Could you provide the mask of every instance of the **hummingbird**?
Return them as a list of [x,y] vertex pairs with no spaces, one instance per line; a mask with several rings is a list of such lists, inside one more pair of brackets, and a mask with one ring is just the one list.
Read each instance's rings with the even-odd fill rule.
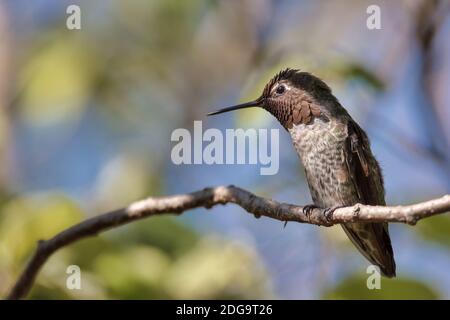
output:
[[[207,115],[215,115],[244,108],[259,107],[270,112],[290,134],[294,147],[303,165],[308,185],[314,205],[305,206],[304,213],[316,207],[329,210],[328,214],[340,207],[350,206],[360,203],[368,205],[385,205],[385,195],[382,171],[372,152],[367,134],[354,120],[333,94],[331,89],[324,81],[308,72],[288,68],[276,74],[265,86],[260,97],[252,101],[224,108]],[[387,277],[395,277],[396,267],[387,223],[354,222],[340,224],[347,236],[363,256],[371,263],[378,266],[382,274]]]

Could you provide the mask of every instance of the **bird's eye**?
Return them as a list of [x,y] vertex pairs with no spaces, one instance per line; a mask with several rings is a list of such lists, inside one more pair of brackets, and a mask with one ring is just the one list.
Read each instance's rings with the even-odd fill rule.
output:
[[276,88],[276,93],[278,94],[282,94],[284,93],[286,89],[284,85],[281,85]]

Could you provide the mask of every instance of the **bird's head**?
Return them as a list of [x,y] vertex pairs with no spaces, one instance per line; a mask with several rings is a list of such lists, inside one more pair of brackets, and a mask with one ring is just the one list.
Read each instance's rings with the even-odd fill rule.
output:
[[208,116],[245,108],[256,107],[260,107],[268,111],[277,118],[280,123],[287,129],[291,128],[293,124],[306,123],[310,123],[314,116],[321,116],[321,101],[328,98],[333,97],[330,89],[323,81],[309,73],[289,68],[278,73],[266,84],[260,97],[252,101],[220,109],[214,112],[209,113]]

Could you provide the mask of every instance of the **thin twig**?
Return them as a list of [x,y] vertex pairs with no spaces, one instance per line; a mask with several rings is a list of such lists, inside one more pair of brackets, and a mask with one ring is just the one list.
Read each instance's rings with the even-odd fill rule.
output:
[[256,217],[264,216],[282,221],[293,221],[324,226],[330,226],[335,224],[359,221],[382,222],[399,222],[413,225],[420,219],[450,211],[450,195],[446,195],[440,198],[416,204],[404,206],[370,206],[358,204],[350,207],[338,208],[330,214],[324,214],[324,209],[314,208],[306,210],[301,206],[283,203],[260,197],[240,188],[233,186],[218,186],[187,194],[155,198],[149,198],[133,203],[128,207],[96,216],[79,223],[61,232],[48,240],[40,240],[34,254],[7,297],[7,299],[20,299],[26,296],[31,288],[39,271],[49,257],[59,249],[86,237],[93,236],[112,228],[154,215],[165,214],[180,214],[187,210],[199,207],[210,208],[219,204],[235,203]]

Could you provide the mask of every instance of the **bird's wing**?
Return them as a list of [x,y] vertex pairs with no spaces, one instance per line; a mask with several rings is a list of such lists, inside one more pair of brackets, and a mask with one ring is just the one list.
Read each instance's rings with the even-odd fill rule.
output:
[[[380,167],[370,151],[370,146],[368,138],[362,129],[354,121],[349,121],[348,126],[348,135],[346,143],[346,163],[349,174],[359,198],[360,203],[371,205],[385,205],[383,181]],[[342,225],[347,235],[362,254],[371,262],[379,266],[382,272],[387,276],[395,276],[395,264],[391,242],[389,236],[387,223],[351,223]]]
[[347,153],[346,164],[352,181],[358,194],[361,203],[369,205],[385,205],[383,181],[380,167],[370,151],[370,144],[367,135],[355,122],[351,121],[347,124],[348,134],[346,143]]

